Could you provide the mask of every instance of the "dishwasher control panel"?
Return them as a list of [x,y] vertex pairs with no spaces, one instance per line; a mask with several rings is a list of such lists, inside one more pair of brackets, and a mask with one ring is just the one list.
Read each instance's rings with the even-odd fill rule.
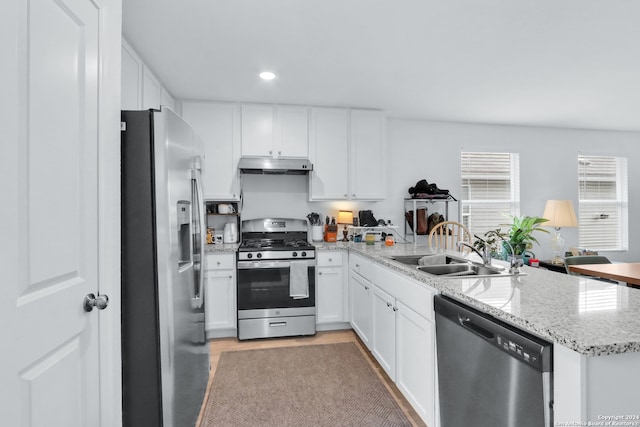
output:
[[512,354],[512,356],[526,363],[529,363],[536,366],[539,362],[539,358],[538,354],[539,350],[528,349],[520,344],[509,339],[501,335],[496,335],[496,339],[497,343],[503,350],[508,352]]

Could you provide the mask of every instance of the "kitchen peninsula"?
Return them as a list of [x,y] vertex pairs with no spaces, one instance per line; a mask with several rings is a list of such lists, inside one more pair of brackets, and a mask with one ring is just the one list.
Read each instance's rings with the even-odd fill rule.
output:
[[556,422],[596,421],[602,415],[640,415],[637,396],[634,390],[640,378],[640,290],[530,267],[522,267],[523,275],[513,277],[440,279],[389,259],[395,255],[425,254],[430,252],[427,247],[408,244],[389,247],[380,244],[369,246],[359,243],[317,244],[318,250],[346,249],[352,254],[358,254],[385,268],[409,277],[413,280],[554,343],[554,409]]

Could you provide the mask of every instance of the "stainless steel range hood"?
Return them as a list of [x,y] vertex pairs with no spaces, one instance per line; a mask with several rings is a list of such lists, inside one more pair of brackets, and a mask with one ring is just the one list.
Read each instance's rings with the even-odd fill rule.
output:
[[299,175],[306,174],[313,170],[313,165],[308,159],[300,158],[282,158],[260,157],[243,157],[239,159],[238,167],[243,173],[260,174],[278,174]]

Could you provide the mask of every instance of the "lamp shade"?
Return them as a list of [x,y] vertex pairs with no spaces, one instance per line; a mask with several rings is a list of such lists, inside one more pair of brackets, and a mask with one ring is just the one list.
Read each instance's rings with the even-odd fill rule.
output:
[[547,227],[554,227],[558,228],[563,227],[578,227],[578,221],[571,200],[547,200],[545,208],[543,218],[545,218],[549,221],[542,224]]
[[339,211],[337,220],[338,224],[352,224],[353,222],[353,212],[351,211]]

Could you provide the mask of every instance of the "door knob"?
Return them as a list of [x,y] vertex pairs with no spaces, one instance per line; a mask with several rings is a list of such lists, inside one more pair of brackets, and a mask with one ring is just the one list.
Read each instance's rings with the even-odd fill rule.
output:
[[92,293],[88,293],[85,297],[83,301],[83,307],[86,312],[91,312],[95,306],[98,310],[103,310],[109,305],[109,297],[105,294],[100,295],[97,297]]

